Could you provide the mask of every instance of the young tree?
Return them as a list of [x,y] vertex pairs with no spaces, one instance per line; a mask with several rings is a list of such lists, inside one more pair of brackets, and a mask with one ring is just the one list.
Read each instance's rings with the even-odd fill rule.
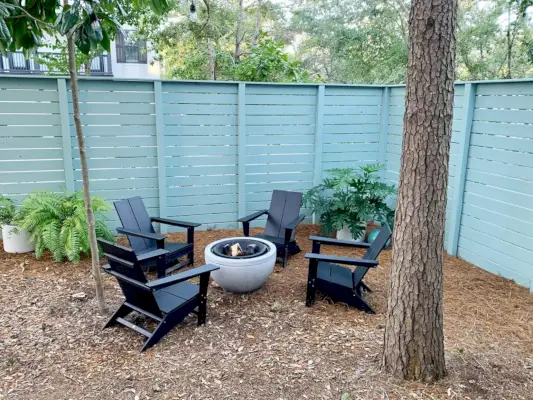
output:
[[442,302],[443,298],[443,249],[449,153],[452,119],[454,87],[455,45],[454,33],[456,20],[457,0],[413,0],[409,20],[409,49],[402,153],[397,205],[393,242],[393,256],[389,285],[387,319],[384,338],[383,368],[399,378],[429,381],[440,379],[446,375],[444,347]]
[[[111,39],[120,26],[113,14],[118,10],[122,12],[123,6],[119,0],[74,0],[71,5],[67,0],[63,0],[63,6],[52,0],[41,0],[30,2],[20,2],[16,0],[1,0],[0,5],[0,50],[4,51],[8,49],[12,51],[22,48],[27,52],[39,46],[46,33],[52,35],[57,33],[66,36],[74,120],[80,156],[84,197],[92,263],[92,274],[95,281],[96,295],[100,311],[105,312],[105,305],[100,273],[99,254],[96,237],[94,216],[90,197],[88,167],[79,108],[77,67],[76,60],[76,46],[84,55],[96,51],[100,45],[109,52]],[[142,8],[150,6],[155,12],[163,12],[167,6],[166,0],[133,0],[131,6],[135,8]]]

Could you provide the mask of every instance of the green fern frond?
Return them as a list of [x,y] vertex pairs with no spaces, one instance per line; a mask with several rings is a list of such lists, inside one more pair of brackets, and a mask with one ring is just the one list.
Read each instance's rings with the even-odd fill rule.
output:
[[[40,258],[45,250],[49,250],[56,261],[60,262],[65,258],[75,263],[79,262],[81,255],[90,254],[89,238],[82,190],[70,195],[64,193],[42,192],[36,192],[27,197],[22,203],[17,218],[17,225],[29,231],[32,239],[36,244],[36,257]],[[101,197],[93,197],[92,201],[96,224],[97,236],[112,240],[112,233],[104,223],[105,217],[102,213],[112,208]]]

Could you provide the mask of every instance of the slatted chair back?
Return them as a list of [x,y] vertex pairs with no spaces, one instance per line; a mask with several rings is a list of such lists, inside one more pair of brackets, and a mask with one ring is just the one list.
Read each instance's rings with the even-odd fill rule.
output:
[[[362,258],[368,260],[376,260],[381,251],[385,248],[387,242],[390,238],[392,234],[390,229],[388,225],[385,223],[377,237],[372,244],[367,250]],[[353,275],[353,280],[355,284],[361,281],[369,270],[369,268],[359,267],[354,270]]]
[[124,294],[127,303],[156,315],[160,315],[160,311],[152,291],[144,285],[147,281],[145,276],[135,254],[132,249],[101,239],[97,239],[99,244],[107,259],[111,271],[110,273],[115,276]]
[[[127,199],[114,202],[114,205],[120,220],[123,228],[140,231],[146,233],[155,233],[149,216],[141,197],[138,196]],[[157,249],[157,244],[155,240],[129,236],[128,237],[130,244],[137,255],[149,251]]]
[[[284,226],[291,222],[299,216],[303,197],[302,193],[296,192],[277,190],[273,190],[267,221],[264,232],[265,235],[283,238],[285,237],[285,231]],[[294,239],[295,231],[293,231],[291,239]]]

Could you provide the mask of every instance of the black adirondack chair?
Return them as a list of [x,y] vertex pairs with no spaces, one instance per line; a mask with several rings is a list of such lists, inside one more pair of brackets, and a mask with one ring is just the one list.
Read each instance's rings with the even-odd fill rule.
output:
[[300,213],[303,193],[277,190],[273,191],[269,210],[263,210],[242,218],[237,221],[242,222],[244,236],[249,236],[249,226],[251,221],[265,214],[268,215],[265,228],[263,234],[253,236],[255,237],[262,238],[271,242],[276,245],[277,251],[283,258],[283,268],[287,265],[288,256],[295,254],[301,251],[295,239],[295,232],[297,225],[306,217]]
[[[103,329],[116,324],[120,324],[145,336],[147,339],[142,348],[141,352],[154,345],[189,314],[194,312],[198,317],[198,325],[204,324],[206,319],[207,303],[207,292],[210,273],[220,268],[212,265],[205,265],[167,277],[151,281],[147,281],[138,259],[132,249],[112,243],[102,239],[97,239],[109,264],[103,266],[104,271],[116,278],[126,299],[113,315]],[[133,311],[141,314],[157,322],[157,327],[151,332],[124,318]],[[199,285],[187,281],[199,276]]]
[[[152,252],[158,249],[164,249],[168,251],[165,269],[157,268],[157,277],[162,277],[171,272],[187,265],[194,265],[194,229],[202,224],[193,223],[149,216],[141,197],[135,197],[114,202],[115,208],[122,224],[122,228],[117,228],[117,232],[127,235],[130,244],[143,268],[157,267],[154,260],[151,256]],[[151,222],[157,222],[163,224],[187,228],[187,243],[171,242],[165,242],[166,235],[162,234],[156,234]],[[186,260],[180,262],[179,257],[187,256]]]
[[[371,314],[375,313],[363,298],[363,291],[371,292],[370,288],[362,281],[369,269],[378,266],[377,258],[391,236],[390,229],[386,224],[372,244],[362,242],[338,240],[330,238],[311,236],[312,243],[312,253],[307,253],[305,257],[309,259],[309,266],[306,305],[310,307],[314,304],[316,291],[325,294],[335,301],[343,302]],[[364,248],[368,248],[363,257],[358,259],[320,254],[320,244]],[[355,266],[354,271],[338,264]]]

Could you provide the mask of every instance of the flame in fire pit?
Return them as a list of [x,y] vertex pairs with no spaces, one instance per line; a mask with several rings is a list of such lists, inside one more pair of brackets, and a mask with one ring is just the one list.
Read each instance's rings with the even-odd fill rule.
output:
[[257,245],[252,243],[247,245],[245,250],[243,250],[239,242],[237,242],[232,245],[228,244],[227,244],[223,247],[223,251],[226,256],[236,257],[249,256],[253,255],[256,253],[257,249]]

